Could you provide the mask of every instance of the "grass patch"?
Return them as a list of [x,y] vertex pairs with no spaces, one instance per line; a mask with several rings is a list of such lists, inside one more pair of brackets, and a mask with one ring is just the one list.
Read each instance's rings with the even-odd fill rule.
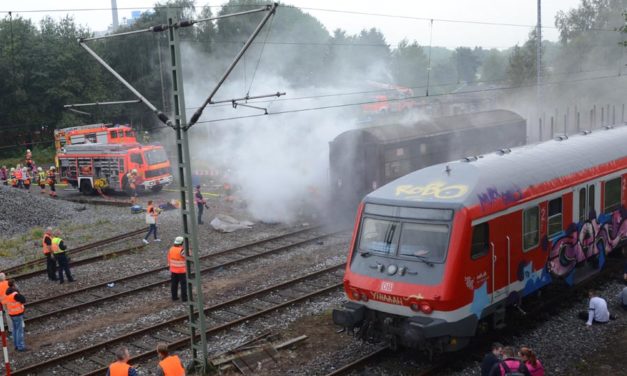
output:
[[43,238],[44,230],[41,228],[36,228],[31,230],[31,239],[33,240],[37,240]]

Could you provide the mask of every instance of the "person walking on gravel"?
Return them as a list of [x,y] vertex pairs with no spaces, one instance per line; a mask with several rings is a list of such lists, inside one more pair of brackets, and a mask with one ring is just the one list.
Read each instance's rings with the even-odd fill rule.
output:
[[25,297],[19,293],[13,280],[8,280],[8,288],[3,303],[7,308],[7,312],[11,319],[13,327],[13,337],[15,349],[20,352],[27,351],[24,339],[24,305],[26,301]]
[[160,210],[153,205],[153,201],[149,200],[147,203],[146,216],[146,222],[149,226],[149,230],[144,239],[143,240],[144,244],[149,244],[148,238],[153,233],[155,242],[161,242],[157,235],[157,221],[159,214]]
[[130,356],[128,349],[126,347],[122,347],[115,351],[116,358],[116,362],[110,364],[106,372],[106,376],[138,376],[137,370],[129,365],[128,363]]
[[41,190],[40,191],[41,194],[45,194],[46,190],[46,182],[47,176],[46,172],[44,172],[42,167],[38,167],[37,170],[37,183],[39,186]]
[[52,250],[53,229],[49,226],[45,231],[43,236],[42,243],[42,251],[46,258],[46,264],[48,279],[51,281],[57,281],[56,271],[56,261],[53,255]]
[[52,197],[56,197],[57,196],[56,191],[55,184],[56,186],[56,170],[54,166],[50,166],[50,168],[47,173],[47,182],[50,188],[50,193],[48,194]]
[[56,230],[53,237],[52,242],[51,249],[55,259],[57,260],[58,266],[58,277],[61,285],[64,283],[64,279],[63,274],[65,274],[69,282],[74,282],[74,278],[72,276],[69,265],[69,261],[66,253],[67,247],[64,243],[60,236],[62,231]]
[[167,261],[171,275],[171,296],[173,301],[178,300],[178,287],[180,283],[181,295],[181,301],[186,302],[188,297],[187,294],[186,271],[186,264],[184,250],[184,238],[180,236],[175,238],[174,243],[168,252]]
[[170,355],[167,344],[163,343],[159,343],[157,347],[157,351],[159,359],[160,360],[158,364],[157,373],[158,376],[185,376],[185,370],[180,359],[177,355]]

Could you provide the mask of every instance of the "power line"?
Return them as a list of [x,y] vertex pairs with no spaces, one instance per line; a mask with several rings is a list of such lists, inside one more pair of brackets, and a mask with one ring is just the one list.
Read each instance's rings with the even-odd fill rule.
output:
[[[337,9],[288,6],[280,9],[291,10],[303,10],[335,13],[348,14],[399,19],[403,19],[421,21],[434,21],[448,23],[455,23],[494,26],[516,27],[529,28],[536,28],[537,25],[497,22],[470,20],[449,19],[441,18],[422,17],[370,12],[365,12]],[[65,12],[111,11],[111,8],[59,8],[57,9],[42,9],[20,10],[0,10],[0,13],[42,13]],[[186,8],[181,6],[149,7],[142,6],[138,7],[118,7],[117,10],[148,10],[170,8]],[[251,5],[234,5],[214,6],[208,5],[205,7],[213,8],[242,7],[254,7]],[[599,31],[617,32],[613,29],[591,28],[586,30]],[[555,26],[542,26],[542,29],[560,29]]]
[[[493,88],[462,92],[464,93],[448,93],[431,95],[428,97],[423,95],[394,99],[390,99],[383,101],[370,101],[351,103],[347,103],[336,105],[331,105],[314,107],[270,112],[267,114],[256,114],[214,119],[202,121],[198,121],[197,123],[213,123],[223,121],[238,120],[273,115],[279,115],[293,113],[305,112],[330,109],[350,107],[379,103],[396,102],[404,100],[413,99],[430,98],[437,97],[458,95],[476,93],[510,90],[533,87],[537,85],[533,84],[529,84],[527,85],[523,85],[500,88]],[[597,80],[613,78],[617,78],[626,77],[619,74],[613,75],[590,78],[543,83],[544,86],[554,85],[564,83],[570,83]]]

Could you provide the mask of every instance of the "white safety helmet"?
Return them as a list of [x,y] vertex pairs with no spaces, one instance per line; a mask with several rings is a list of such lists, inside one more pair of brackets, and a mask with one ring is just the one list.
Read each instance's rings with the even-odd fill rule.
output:
[[15,171],[15,169],[13,166],[10,170],[11,172]]
[[137,169],[133,169],[132,172],[132,173],[137,174],[138,173]]
[[182,245],[184,242],[184,238],[181,236],[179,236],[175,238],[174,243],[176,245]]
[[41,172],[43,171],[42,167],[38,167],[37,169],[40,173]]
[[56,169],[55,166],[50,166],[49,170],[50,169],[51,170],[55,170]]

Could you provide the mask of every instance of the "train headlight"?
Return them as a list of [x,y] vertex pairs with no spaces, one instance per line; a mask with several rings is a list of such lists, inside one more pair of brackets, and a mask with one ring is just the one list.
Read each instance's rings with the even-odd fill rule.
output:
[[416,303],[411,303],[410,307],[412,311],[417,312],[421,311],[420,310],[420,308],[418,304]]
[[426,314],[431,314],[433,311],[433,309],[430,304],[424,302],[420,304],[420,311],[421,311]]

